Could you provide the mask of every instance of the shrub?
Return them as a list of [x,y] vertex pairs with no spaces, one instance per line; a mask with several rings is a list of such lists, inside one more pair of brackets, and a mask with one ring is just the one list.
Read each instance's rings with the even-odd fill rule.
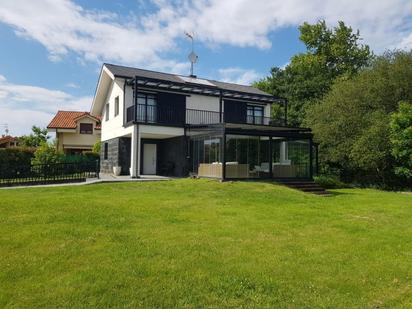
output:
[[101,142],[99,141],[97,141],[93,146],[92,152],[99,154],[100,154],[101,150]]
[[412,105],[408,102],[400,102],[398,111],[391,115],[390,128],[390,139],[392,147],[391,152],[395,160],[395,174],[408,178],[412,180]]
[[100,155],[91,151],[87,151],[80,155],[64,155],[60,157],[60,162],[63,163],[85,163],[98,160],[100,157]]
[[0,165],[5,166],[11,167],[18,166],[30,166],[32,158],[33,158],[35,149],[31,148],[23,148],[17,147],[15,148],[10,148],[0,149]]
[[83,153],[83,156],[87,158],[87,159],[94,160],[98,160],[100,157],[100,152],[95,152],[94,150],[92,151],[87,151]]
[[331,175],[318,175],[320,176],[315,176],[314,179],[316,183],[325,188],[333,189],[336,188],[342,188],[347,187],[347,185],[340,181],[340,180],[337,176]]
[[34,157],[31,162],[33,164],[44,164],[59,163],[61,158],[62,154],[58,152],[55,146],[55,145],[45,142],[43,142],[36,150],[34,153]]

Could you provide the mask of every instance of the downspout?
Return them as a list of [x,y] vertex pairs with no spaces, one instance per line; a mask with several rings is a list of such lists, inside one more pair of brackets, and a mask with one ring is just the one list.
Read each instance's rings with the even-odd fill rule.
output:
[[223,132],[222,149],[222,181],[225,181],[226,179],[226,131],[224,126],[223,128]]
[[125,77],[124,81],[123,90],[123,127],[125,126],[127,118],[126,101],[125,96],[126,98],[126,88],[127,80]]
[[269,152],[270,156],[269,163],[269,176],[272,180],[273,176],[273,161],[272,146],[273,148],[272,143],[272,136],[269,136]]
[[223,121],[223,95],[221,90],[220,89],[219,102],[219,122],[222,123]]
[[138,92],[138,87],[137,76],[135,76],[134,83],[134,90],[133,94],[134,98],[134,123],[138,122],[137,121],[137,114],[138,108],[137,110],[138,97],[137,90]]

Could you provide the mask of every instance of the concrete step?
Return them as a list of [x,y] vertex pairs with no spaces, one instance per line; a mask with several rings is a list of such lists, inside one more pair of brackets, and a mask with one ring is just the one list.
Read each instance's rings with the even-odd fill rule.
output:
[[307,180],[291,180],[287,179],[289,180],[278,180],[278,182],[293,189],[299,190],[304,192],[309,193],[320,195],[329,195],[329,193],[322,187],[318,184],[313,181]]

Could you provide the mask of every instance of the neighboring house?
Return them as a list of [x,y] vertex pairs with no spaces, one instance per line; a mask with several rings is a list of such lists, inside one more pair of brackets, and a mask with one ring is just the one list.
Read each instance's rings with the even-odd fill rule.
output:
[[91,115],[102,115],[102,135],[101,172],[112,173],[113,166],[120,166],[122,174],[138,177],[142,175],[159,175],[182,176],[193,175],[223,179],[266,178],[312,178],[315,153],[310,129],[288,127],[285,119],[275,121],[270,118],[271,104],[281,104],[286,109],[287,105],[285,100],[271,95],[253,87],[197,78],[193,76],[182,76],[108,64],[103,64],[91,110]]
[[19,146],[19,141],[17,137],[15,137],[7,135],[2,135],[4,136],[0,137],[0,148],[8,148],[15,147]]
[[88,112],[74,111],[58,111],[57,113],[47,127],[48,131],[56,133],[57,149],[67,154],[78,154],[87,151],[91,151],[95,143],[100,140],[101,131],[100,124],[100,119],[99,115],[93,116]]

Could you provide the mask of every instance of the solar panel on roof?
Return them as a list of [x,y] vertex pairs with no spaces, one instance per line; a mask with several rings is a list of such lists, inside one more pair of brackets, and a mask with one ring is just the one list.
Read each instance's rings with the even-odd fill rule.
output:
[[183,76],[175,76],[177,77],[185,82],[195,84],[197,84],[209,86],[216,87],[216,85],[207,80],[203,79],[189,77]]

